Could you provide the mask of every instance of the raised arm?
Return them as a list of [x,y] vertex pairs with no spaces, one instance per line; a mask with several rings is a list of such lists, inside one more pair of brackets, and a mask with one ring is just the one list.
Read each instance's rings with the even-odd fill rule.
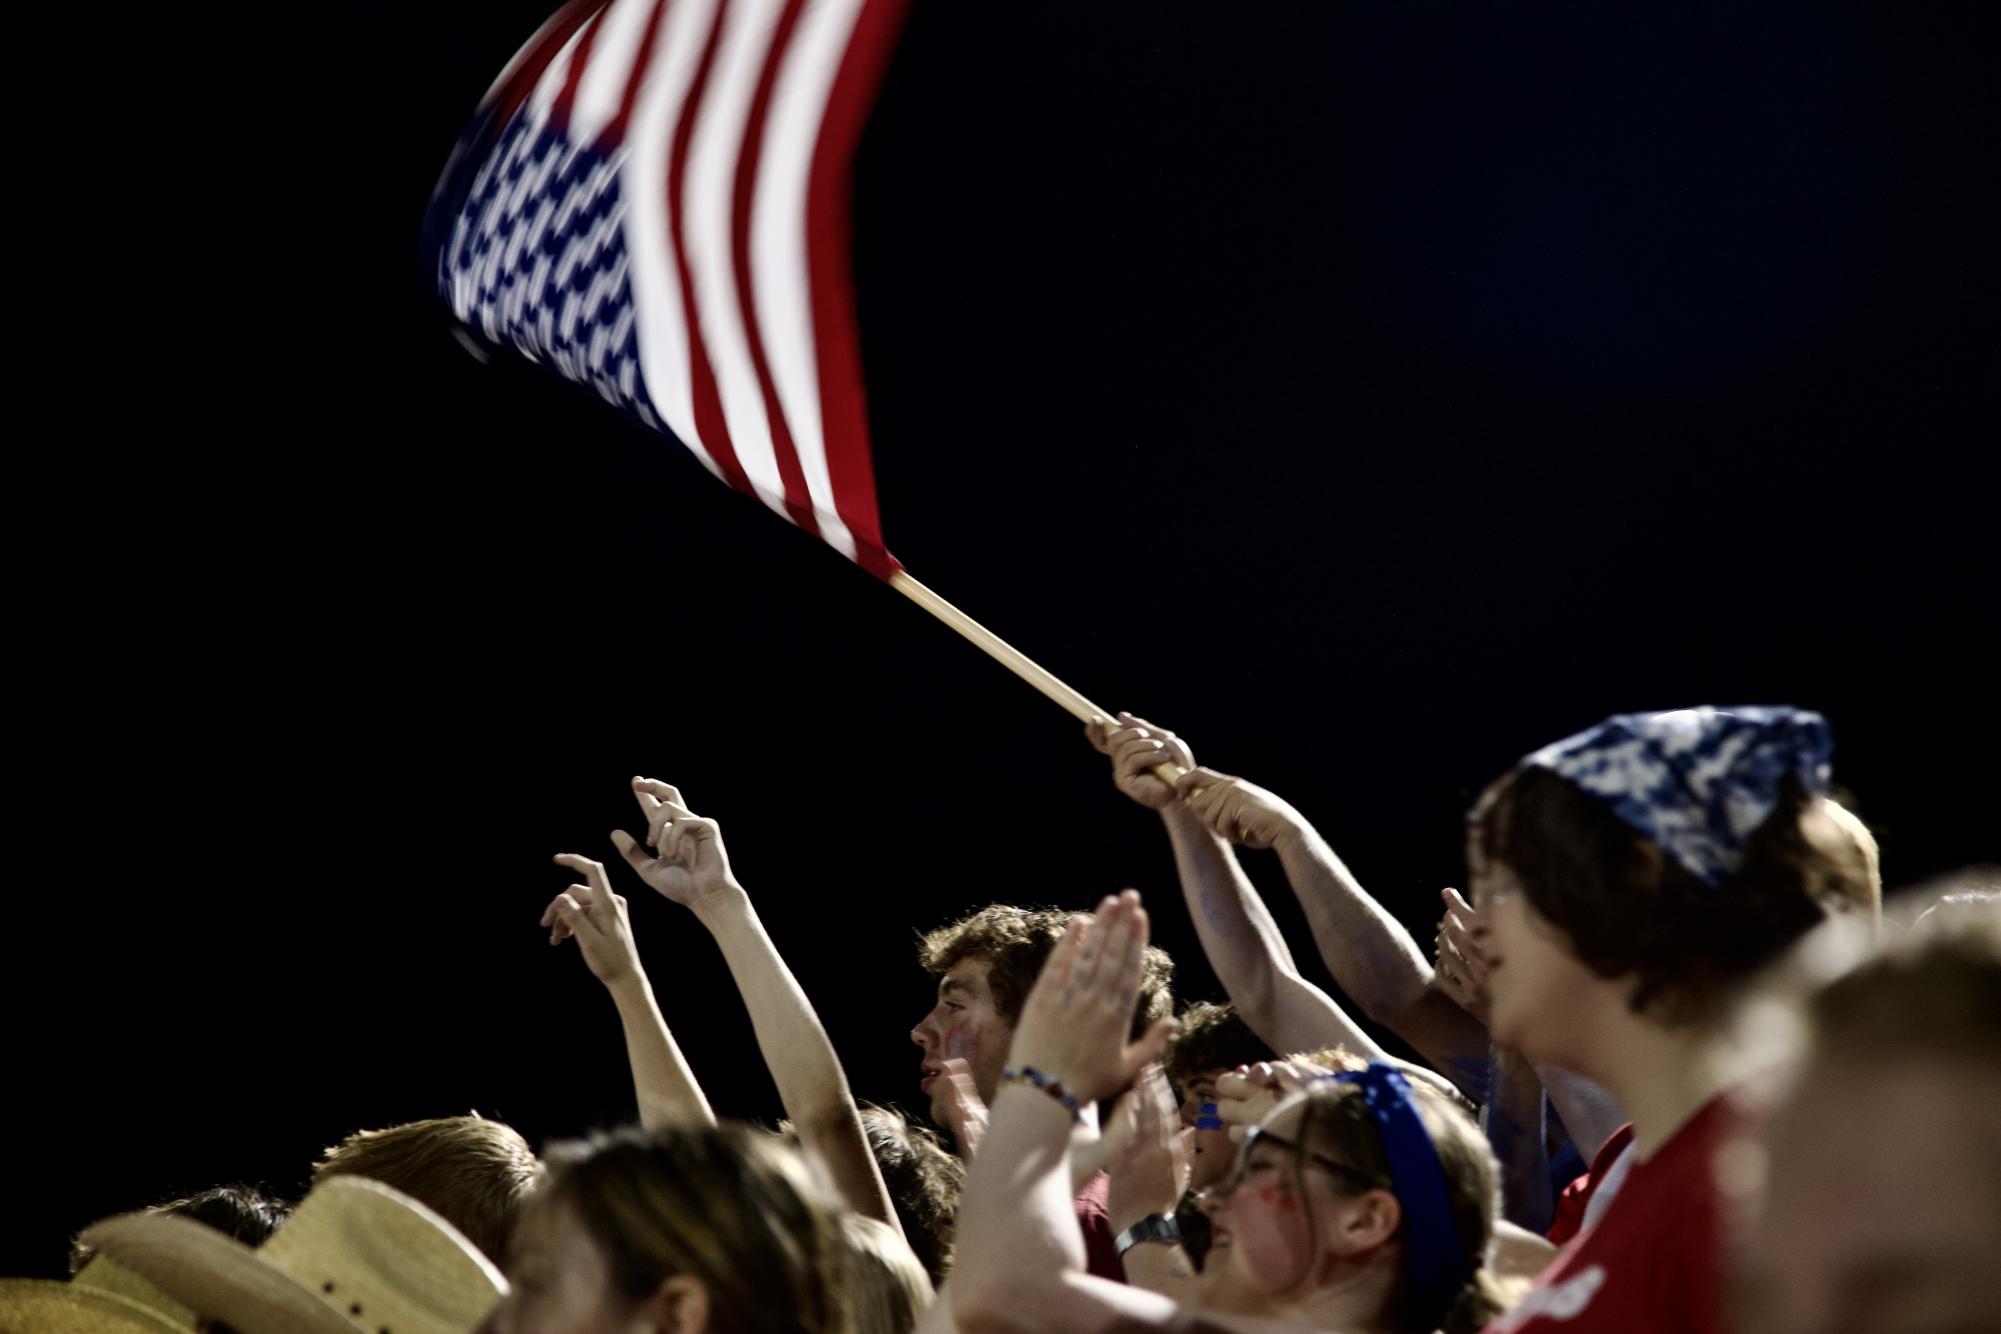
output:
[[717,822],[693,814],[672,785],[635,777],[632,790],[648,820],[645,846],[621,829],[611,833],[613,843],[639,876],[665,897],[692,910],[717,941],[750,1016],[758,1045],[804,1147],[825,1164],[844,1203],[856,1212],[883,1222],[903,1235],[842,1068],[816,1012],[766,932],[746,892],[731,871]]
[[1488,1039],[1485,1029],[1434,985],[1433,969],[1405,927],[1362,888],[1348,868],[1298,811],[1271,792],[1242,779],[1207,769],[1196,769],[1183,776],[1177,790],[1191,811],[1214,833],[1234,844],[1276,850],[1293,891],[1304,909],[1320,953],[1335,979],[1369,1018],[1393,1031],[1477,1101],[1484,1098]]
[[[1193,1129],[1180,1126],[1175,1101],[1159,1065],[1149,1065],[1114,1114],[1123,1131],[1109,1160],[1108,1223],[1116,1237],[1153,1218],[1172,1219],[1189,1183]],[[1120,1259],[1128,1283],[1186,1302],[1192,1299],[1200,1277],[1176,1236],[1158,1237],[1130,1245]]]
[[1153,770],[1163,762],[1194,770],[1193,754],[1174,733],[1122,712],[1115,723],[1099,722],[1086,729],[1092,744],[1112,759],[1114,782],[1123,794],[1161,815],[1173,847],[1184,898],[1206,956],[1245,1023],[1277,1053],[1312,1051],[1339,1044],[1365,1057],[1383,1056],[1381,1049],[1328,994],[1301,976],[1280,930],[1232,851]]
[[621,1018],[641,1125],[648,1129],[684,1122],[715,1123],[713,1112],[665,1022],[639,959],[630,929],[627,901],[611,890],[602,864],[576,854],[558,854],[553,860],[584,878],[553,900],[541,918],[552,946],[574,936],[590,970],[609,991]]

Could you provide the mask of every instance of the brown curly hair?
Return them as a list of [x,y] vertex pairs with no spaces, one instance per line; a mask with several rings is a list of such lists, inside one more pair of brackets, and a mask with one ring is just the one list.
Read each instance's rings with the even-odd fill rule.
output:
[[965,1173],[963,1161],[944,1147],[930,1129],[913,1123],[900,1109],[864,1103],[859,1110],[863,1127],[910,1246],[936,1287],[941,1287],[950,1270],[954,1253],[954,1225]]
[[[858,1119],[909,1248],[924,1269],[933,1288],[942,1287],[954,1258],[954,1226],[965,1175],[965,1162],[943,1145],[935,1131],[911,1120],[900,1108],[863,1102],[857,1105]],[[776,1135],[794,1150],[802,1148],[796,1125],[788,1119],[777,1122]]]
[[[1011,1024],[1018,1020],[1023,1003],[1053,949],[1073,918],[1089,915],[1062,909],[1033,909],[993,904],[922,936],[918,953],[923,967],[938,977],[968,958],[988,965],[988,983],[997,1013]],[[1163,950],[1149,944],[1145,950],[1137,1008],[1132,1029],[1134,1039],[1172,1013],[1172,960]]]
[[[239,1184],[214,1187],[190,1196],[145,1207],[146,1214],[189,1217],[246,1245],[258,1247],[289,1217],[291,1205],[257,1187]],[[78,1238],[72,1239],[68,1266],[72,1275],[96,1257],[96,1251]]]
[[1166,1047],[1162,1062],[1165,1076],[1177,1092],[1183,1091],[1196,1076],[1208,1071],[1271,1060],[1276,1054],[1255,1034],[1232,1006],[1197,1000],[1186,1005],[1179,1016],[1179,1028]]
[[1832,912],[1881,910],[1873,841],[1857,819],[1788,778],[1782,782],[1776,808],[1747,842],[1741,866],[1713,888],[1622,821],[1603,803],[1548,769],[1525,765],[1489,785],[1469,817],[1475,857],[1503,864],[1514,872],[1535,911],[1565,932],[1578,959],[1603,978],[1633,975],[1638,981],[1630,1002],[1636,1013],[1652,1009],[1668,1022],[1691,1022],[1706,1016],[1723,992],[1764,965]]

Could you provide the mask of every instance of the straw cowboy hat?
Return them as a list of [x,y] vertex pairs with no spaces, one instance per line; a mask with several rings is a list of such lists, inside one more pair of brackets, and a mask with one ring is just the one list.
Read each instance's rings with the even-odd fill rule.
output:
[[141,1275],[204,1318],[218,1319],[247,1334],[468,1334],[508,1290],[498,1270],[452,1226],[412,1198],[370,1179],[339,1175],[318,1184],[262,1246],[254,1249],[191,1219],[153,1214],[129,1214],[96,1223],[82,1233],[82,1241]]
[[107,1294],[125,1303],[136,1303],[186,1334],[190,1334],[198,1328],[198,1320],[194,1312],[185,1305],[175,1301],[144,1277],[102,1255],[94,1257],[72,1275],[68,1286],[102,1295]]
[[194,1328],[193,1323],[179,1323],[155,1309],[117,1293],[56,1281],[32,1279],[0,1279],[0,1334],[186,1334]]

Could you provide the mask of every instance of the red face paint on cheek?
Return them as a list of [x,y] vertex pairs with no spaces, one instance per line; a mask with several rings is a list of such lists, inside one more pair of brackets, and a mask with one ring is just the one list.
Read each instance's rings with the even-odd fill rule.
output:
[[1260,1202],[1286,1213],[1297,1213],[1298,1201],[1291,1192],[1278,1187],[1267,1187],[1260,1190],[1259,1195]]

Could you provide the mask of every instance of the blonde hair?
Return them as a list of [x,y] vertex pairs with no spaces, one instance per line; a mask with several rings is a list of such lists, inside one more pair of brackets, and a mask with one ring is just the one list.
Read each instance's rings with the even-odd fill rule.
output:
[[[1845,878],[1852,887],[1847,891],[1847,906],[1861,911],[1872,926],[1881,921],[1883,895],[1880,845],[1863,820],[1839,800],[1823,797],[1802,818],[1802,836],[1838,866],[1845,858],[1850,873]],[[1829,891],[1828,897],[1839,905],[1843,900],[1839,888]]]
[[1341,1043],[1311,1051],[1289,1054],[1283,1058],[1286,1062],[1296,1065],[1308,1065],[1334,1071],[1360,1071],[1367,1067],[1368,1061]]
[[[1309,1052],[1288,1055],[1283,1059],[1288,1063],[1297,1066],[1303,1065],[1336,1072],[1364,1071],[1371,1062],[1344,1045],[1337,1044]],[[1445,1076],[1429,1068],[1389,1058],[1388,1063],[1394,1066],[1413,1084],[1423,1083],[1462,1111],[1474,1116],[1478,1114],[1477,1106],[1453,1085]]]
[[935,1296],[926,1271],[902,1237],[881,1221],[850,1212],[840,1215],[840,1287],[847,1334],[910,1334]]
[[542,1166],[525,1138],[509,1125],[474,1114],[423,1120],[376,1130],[359,1131],[327,1149],[312,1171],[312,1185],[332,1176],[351,1175],[376,1180],[418,1200],[452,1224],[493,1261],[502,1263],[518,1217],[541,1179]]
[[744,1124],[667,1126],[649,1133],[634,1126],[550,1149],[555,1174],[546,1195],[570,1208],[606,1258],[613,1287],[631,1302],[646,1299],[670,1276],[693,1276],[707,1289],[711,1334],[825,1334],[842,1329],[837,1287],[847,1251],[835,1213],[819,1198],[802,1157],[776,1137]]
[[[1466,1263],[1467,1279],[1452,1295],[1439,1327],[1447,1334],[1470,1334],[1483,1328],[1509,1306],[1508,1289],[1484,1266],[1497,1215],[1499,1171],[1490,1149],[1475,1123],[1443,1092],[1423,1081],[1407,1081],[1411,1105],[1423,1124],[1442,1169],[1450,1214]],[[1298,1138],[1304,1149],[1344,1165],[1349,1170],[1334,1177],[1337,1193],[1355,1194],[1358,1188],[1394,1190],[1394,1179],[1378,1126],[1360,1085],[1323,1079],[1307,1089]],[[1387,1314],[1415,1334],[1429,1334],[1432,1325],[1412,1326],[1411,1296],[1400,1282]]]

